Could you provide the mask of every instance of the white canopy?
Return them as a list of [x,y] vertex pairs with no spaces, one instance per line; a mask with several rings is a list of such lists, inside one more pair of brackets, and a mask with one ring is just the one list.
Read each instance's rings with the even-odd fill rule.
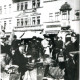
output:
[[24,32],[24,35],[21,36],[21,38],[32,38],[34,36],[41,38],[45,38],[44,37],[42,34],[35,32],[27,31],[29,32]]

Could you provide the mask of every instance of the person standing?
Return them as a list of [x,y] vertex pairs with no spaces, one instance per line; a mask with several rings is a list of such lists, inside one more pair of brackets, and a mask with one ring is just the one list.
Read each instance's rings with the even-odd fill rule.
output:
[[1,55],[0,53],[1,59],[1,71],[3,72],[6,65],[8,65],[10,61],[11,54],[10,53],[10,49],[8,45],[6,43],[6,37],[2,37],[1,40],[0,44],[1,46]]
[[58,43],[58,37],[56,37],[58,36],[54,37],[53,47],[52,58],[54,60],[56,60],[56,55],[59,51],[58,47],[57,49],[58,45],[57,47]]
[[36,36],[33,36],[32,40],[30,41],[29,41],[28,45],[27,54],[30,55],[31,55],[32,59],[32,64],[34,64],[34,68],[31,70],[29,70],[30,75],[29,73],[30,77],[31,75],[31,80],[37,80],[37,68],[38,70],[37,65],[35,67],[36,62],[41,60],[39,59],[44,55],[40,52],[43,52],[40,50],[43,50],[41,45],[39,41],[37,40]]
[[25,54],[26,56],[24,49],[25,51],[25,46],[24,45],[20,45],[18,49],[16,49],[12,59],[12,64],[20,66],[19,67],[19,72],[21,72],[21,79],[19,80],[22,80],[22,76],[24,75],[27,70],[26,67],[27,61],[25,57]]
[[38,42],[36,37],[34,36],[30,42],[29,42],[28,46],[27,53],[32,56],[33,59],[38,60],[36,59],[40,58],[40,56],[41,50],[40,52],[41,47],[39,42]]
[[13,40],[11,44],[11,49],[13,53],[19,46],[17,45],[19,44],[17,38],[17,36],[15,34],[13,37]]
[[57,61],[60,54],[61,55],[63,56],[63,44],[62,37],[60,37],[58,38],[57,47],[58,52],[57,55]]
[[76,42],[76,36],[72,35],[71,37],[71,41],[66,45],[66,48],[64,52],[66,60],[67,60],[65,67],[65,80],[74,80],[75,72],[75,65],[73,57],[70,56],[70,52],[76,51],[77,50],[76,47],[78,46],[75,46]]
[[50,51],[49,46],[50,48],[48,38],[44,37],[44,41],[43,39],[41,43],[43,45],[44,51],[44,55],[49,57],[50,55]]

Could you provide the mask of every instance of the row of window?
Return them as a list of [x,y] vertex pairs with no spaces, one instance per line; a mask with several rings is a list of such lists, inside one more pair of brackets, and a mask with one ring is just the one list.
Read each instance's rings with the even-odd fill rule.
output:
[[[55,12],[55,21],[59,21],[59,17],[60,13],[59,12]],[[49,13],[49,21],[53,21],[53,13]]]
[[[11,4],[9,4],[8,7],[5,5],[4,4],[4,9],[3,7],[4,10],[5,15],[7,11],[7,8],[9,8],[9,14],[11,11]],[[0,6],[0,14],[2,14],[2,10],[3,12],[2,7],[2,6]]]
[[25,25],[25,27],[28,23],[28,19],[27,18],[23,19],[24,18],[20,19],[17,19],[17,26],[21,26],[20,25],[22,26]]
[[[60,13],[61,12],[55,12],[55,21],[59,21]],[[62,14],[62,18],[63,20],[67,20],[67,12],[63,12]],[[53,13],[49,13],[49,17],[50,21],[53,21]]]
[[[67,13],[63,13],[62,16],[62,20],[66,20],[70,18],[69,17],[68,18]],[[76,15],[75,18],[76,20],[80,19],[80,12],[78,11],[74,14]],[[55,13],[55,21],[59,21],[60,13]],[[54,18],[53,17],[53,13],[49,13],[49,21],[52,22]]]
[[[17,19],[17,26],[27,26],[30,22],[28,18],[23,18],[25,19],[21,18],[23,19]],[[34,25],[38,24],[39,26],[40,22],[40,17],[39,15],[36,19],[36,17],[32,17],[32,25]]]
[[32,8],[40,7],[40,0],[32,0]]
[[26,10],[28,6],[27,2],[23,3],[19,3],[17,4],[17,8],[18,12],[20,10]]
[[8,24],[8,21],[4,21],[3,24],[5,30],[7,25],[7,23],[10,27],[12,22],[10,19]]
[[[17,26],[25,26],[23,25],[27,26],[29,22],[29,19],[28,18],[24,18],[24,20],[22,17],[21,19],[17,19]],[[37,25],[35,24],[39,25],[40,23],[40,16],[36,16],[38,17],[32,17],[32,25]],[[8,23],[6,22],[8,21],[4,21],[4,29],[5,29]],[[9,21],[9,25],[11,25],[12,21],[10,19]]]
[[[27,10],[28,8],[28,2],[21,2],[17,4],[17,8],[18,12],[20,10]],[[32,0],[32,8],[40,7],[40,0],[35,1],[37,0]]]
[[40,24],[40,16],[38,16],[36,20],[36,17],[32,17],[32,23],[33,25],[37,24],[35,23]]

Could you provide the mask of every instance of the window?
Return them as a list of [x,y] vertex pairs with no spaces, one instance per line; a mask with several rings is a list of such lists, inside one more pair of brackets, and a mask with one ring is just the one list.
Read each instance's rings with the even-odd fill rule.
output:
[[35,4],[35,0],[32,0],[32,8],[35,8],[36,2]]
[[25,9],[27,9],[27,2],[25,2]]
[[11,24],[11,20],[9,20],[9,24]]
[[9,14],[11,11],[11,4],[9,4]]
[[23,19],[21,19],[21,26],[23,26]]
[[38,16],[37,19],[37,24],[40,24],[40,16]]
[[20,20],[18,18],[17,20],[17,26],[21,25],[20,24]]
[[6,15],[6,5],[4,5],[4,12]]
[[37,7],[40,7],[40,0],[37,0]]
[[80,10],[75,10],[76,19],[80,19]]
[[13,28],[11,26],[11,20],[9,20],[9,29]]
[[21,3],[21,10],[23,10],[23,3]]
[[28,21],[27,22],[27,18],[25,18],[25,25],[27,25]]
[[32,23],[34,26],[35,22],[35,17],[32,17]]
[[6,29],[6,21],[4,21],[4,29]]
[[2,14],[2,7],[0,5],[0,14]]
[[19,2],[17,5],[17,9],[19,12]]
[[17,5],[17,11],[22,10],[26,10],[28,6],[27,2],[23,3],[23,2],[19,3]]
[[53,21],[53,13],[49,13],[49,21]]
[[62,19],[65,20],[67,19],[67,12],[62,12]]
[[56,12],[55,15],[55,21],[59,21],[59,12]]

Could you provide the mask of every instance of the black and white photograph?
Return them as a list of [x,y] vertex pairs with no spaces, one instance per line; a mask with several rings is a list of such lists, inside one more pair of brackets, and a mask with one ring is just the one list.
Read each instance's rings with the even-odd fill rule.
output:
[[79,40],[80,34],[80,0],[0,0],[0,80],[79,80],[80,76],[79,72],[80,72],[79,67],[80,61],[79,63],[80,45],[80,38]]

